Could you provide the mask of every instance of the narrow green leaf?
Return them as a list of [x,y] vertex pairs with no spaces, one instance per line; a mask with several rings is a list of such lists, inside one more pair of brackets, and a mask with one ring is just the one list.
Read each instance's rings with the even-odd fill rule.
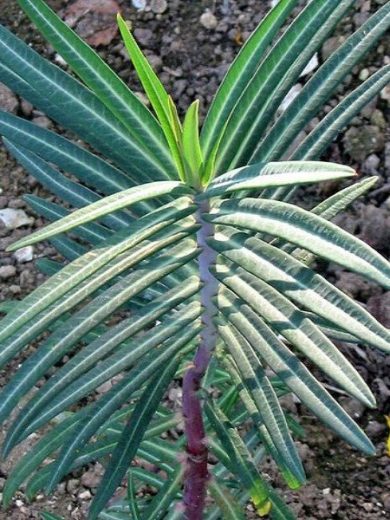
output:
[[218,329],[236,364],[241,375],[242,383],[250,394],[252,398],[281,459],[294,477],[293,482],[297,482],[301,485],[305,480],[305,474],[297,451],[290,434],[288,428],[284,415],[281,409],[276,395],[270,383],[260,362],[247,342],[238,332],[232,330],[229,326],[219,325]]
[[[247,489],[251,500],[260,516],[265,516],[271,511],[272,518],[274,509],[279,510],[281,501],[277,495],[267,483],[263,480],[256,467],[256,460],[252,457],[250,452],[238,433],[237,429],[233,428],[231,424],[218,407],[207,402],[205,406],[205,410],[208,417],[219,437],[224,444],[229,447],[229,452],[234,460],[234,470],[239,471],[243,482]],[[289,513],[286,519],[290,520],[294,518],[285,505],[283,509]]]
[[[193,257],[193,252],[188,253],[188,245],[180,243],[180,254],[173,248],[168,255],[162,256],[144,267],[132,272],[122,280],[100,295],[66,321],[49,337],[29,359],[25,361],[17,373],[5,387],[1,393],[0,422],[14,409],[17,403],[26,392],[54,365],[67,353],[72,351],[77,342],[103,321],[135,294],[140,292],[151,283],[164,276],[189,258]],[[130,354],[136,358],[145,353],[140,347],[145,343],[140,339]],[[84,381],[76,382],[75,386],[67,385],[66,389],[70,397],[74,386],[80,391],[84,386]],[[155,334],[152,341],[157,341],[159,337],[158,330],[154,328]],[[99,377],[104,379],[104,370],[100,367]],[[113,361],[110,370],[114,369],[115,365]],[[121,352],[128,350],[121,346]],[[126,357],[123,353],[123,367]],[[51,406],[56,400],[57,392]],[[144,340],[149,336],[145,333]]]
[[386,4],[379,9],[351,36],[331,55],[298,94],[268,134],[266,139],[259,145],[252,156],[251,161],[268,160],[274,160],[280,157],[288,148],[297,135],[325,104],[334,93],[337,87],[369,50],[387,30],[390,26],[390,5]]
[[[71,211],[68,210],[56,203],[48,201],[34,195],[25,195],[23,198],[37,214],[51,221],[57,221],[70,215],[71,215]],[[96,245],[113,235],[107,228],[96,222],[91,222],[87,224],[79,226],[76,228],[72,229],[72,235],[78,237],[91,244]],[[82,247],[86,253],[88,251],[79,244],[73,246],[81,252]],[[59,239],[63,235],[52,238],[51,240]]]
[[[147,182],[151,180],[163,180],[168,178],[160,165],[154,161],[150,154],[145,153],[122,124],[90,90],[60,68],[43,58],[4,27],[0,25],[0,63],[21,79],[9,85],[15,91],[64,127],[72,131],[82,139],[110,159],[122,169]],[[4,79],[10,79],[10,73]],[[2,74],[0,80],[4,81]]]
[[168,179],[172,164],[165,146],[162,146],[162,131],[148,110],[138,98],[129,89],[124,83],[91,47],[90,47],[41,0],[18,0],[19,4],[51,45],[58,51],[68,64],[85,83],[121,122],[132,136],[146,152],[153,155],[165,168]]
[[241,507],[225,486],[218,479],[214,478],[208,484],[208,489],[210,493],[214,499],[223,515],[226,520],[245,520],[245,515]]
[[186,177],[189,184],[197,188],[200,188],[200,170],[202,165],[203,159],[199,141],[199,101],[194,101],[189,107],[184,120],[182,137],[183,149],[183,158],[187,176]]
[[311,210],[312,213],[318,215],[327,220],[331,220],[342,211],[343,211],[353,202],[359,197],[371,189],[378,181],[378,177],[374,176],[361,180],[361,181],[339,191],[326,199]]
[[225,266],[219,265],[215,275],[223,284],[236,294],[258,314],[265,319],[273,329],[283,336],[293,345],[334,380],[344,389],[369,407],[375,407],[375,399],[367,385],[355,369],[324,334],[292,303],[269,285],[239,267],[229,268]]
[[261,358],[285,383],[302,401],[307,407],[329,427],[348,442],[366,453],[371,454],[375,453],[375,448],[363,432],[356,424],[344,411],[292,352],[285,346],[265,323],[251,310],[249,306],[236,299],[234,300],[226,295],[224,301],[221,297],[221,304],[225,306],[223,311],[227,318],[244,336]]
[[208,186],[207,190],[198,198],[219,196],[242,190],[251,190],[264,188],[272,186],[281,186],[320,182],[333,179],[338,179],[356,175],[355,171],[351,168],[334,164],[322,162],[311,162],[288,161],[280,162],[260,163],[237,169],[220,176]]
[[138,507],[137,500],[135,484],[134,472],[129,468],[128,474],[128,478],[127,497],[132,520],[141,520],[140,512]]
[[159,181],[145,185],[137,186],[116,194],[111,195],[85,207],[73,212],[67,217],[50,225],[28,237],[20,240],[10,246],[8,250],[11,251],[46,239],[86,223],[97,219],[102,216],[109,214],[120,209],[128,207],[134,203],[167,194],[176,195],[189,194],[190,190],[186,186],[179,182],[175,181]]
[[[228,371],[232,379],[240,390],[238,391],[243,404],[254,424],[264,446],[275,462],[284,479],[291,488],[295,489],[299,488],[301,484],[290,470],[286,464],[283,455],[280,454],[262,419],[257,406],[246,387],[243,384],[241,375],[234,361],[230,356],[223,352],[222,362]],[[231,325],[226,316],[225,321],[221,320],[222,323]],[[221,297],[226,297],[227,290],[223,290]],[[288,415],[286,416],[286,421],[289,427]]]
[[93,391],[106,381],[132,366],[137,362],[144,363],[144,359],[149,359],[155,349],[159,348],[163,341],[167,343],[170,335],[178,334],[179,327],[190,327],[192,322],[197,318],[200,313],[195,303],[183,309],[181,313],[166,320],[155,329],[155,336],[152,332],[147,333],[140,339],[125,344],[94,367],[70,384],[68,388],[61,391],[38,414],[29,425],[29,431],[34,431],[76,402]]
[[158,118],[172,154],[180,179],[184,182],[185,176],[179,146],[175,136],[176,126],[172,124],[170,104],[169,97],[164,88],[161,82],[142,53],[132,34],[126,21],[118,14],[117,20],[120,31],[131,60],[137,72],[139,78]]
[[[45,161],[35,154],[20,146],[14,144],[6,139],[2,139],[9,151],[28,172],[31,175],[52,193],[63,199],[65,201],[76,207],[82,207],[95,202],[102,198],[97,193],[86,187],[69,179],[53,168]],[[132,223],[134,219],[130,214],[122,212],[116,212],[115,214],[106,216],[101,222],[114,229],[117,230]]]
[[219,151],[217,166],[218,174],[228,170],[248,163],[253,151],[279,107],[281,102],[290,89],[296,82],[301,72],[344,13],[346,2],[349,6],[353,0],[318,0],[308,4],[295,19],[276,44],[251,78],[246,78],[247,85],[231,115]]
[[235,106],[247,84],[248,79],[253,76],[268,47],[271,43],[280,28],[290,15],[299,0],[281,0],[268,14],[246,42],[230,67],[212,103],[201,132],[201,143],[204,156],[208,157],[220,139],[221,134],[231,112]]
[[[159,353],[151,352],[149,356],[145,357],[131,372],[128,377],[116,384],[113,388],[97,401],[83,421],[79,428],[77,433],[72,440],[61,452],[52,472],[51,479],[47,489],[49,493],[53,488],[66,473],[68,468],[76,456],[79,449],[94,435],[96,431],[108,418],[111,414],[125,402],[139,386],[152,376],[157,370],[161,370],[165,363],[180,351],[183,355],[189,342],[200,332],[200,326],[196,321],[192,327],[187,327],[185,333],[180,332],[180,338],[172,342]],[[194,347],[190,345],[191,350]]]
[[322,218],[298,207],[283,202],[260,199],[247,199],[224,201],[208,215],[202,216],[205,220],[215,223],[262,232],[276,236],[295,244],[331,261],[335,262],[380,284],[385,288],[390,288],[390,264],[379,254],[362,241]]
[[[190,205],[188,200],[179,199],[175,203],[171,203],[151,214],[138,220],[134,225],[132,234],[127,232],[128,238],[90,252],[68,265],[23,300],[14,311],[1,320],[2,328],[0,334],[0,338],[2,342],[14,334],[23,326],[28,338],[35,337],[37,333],[41,332],[43,324],[48,323],[54,318],[56,312],[65,312],[67,308],[66,299],[63,306],[58,305],[54,307],[53,317],[46,309],[72,290],[69,302],[74,305],[74,297],[79,289],[78,303],[83,292],[82,281],[86,284],[92,282],[89,294],[99,287],[96,276],[100,277],[102,284],[131,265],[137,257],[131,255],[129,259],[120,255],[169,225],[195,211],[196,207]],[[0,362],[4,363],[18,351],[11,348],[6,348],[3,342]],[[31,322],[37,315],[44,311],[43,322],[36,321],[32,324]],[[98,271],[105,267],[103,271]]]
[[71,438],[78,424],[76,417],[69,417],[58,424],[53,428],[29,450],[28,454],[22,457],[12,469],[4,485],[3,496],[2,500],[5,507],[9,506],[13,496],[25,480],[41,465],[43,461],[58,449],[67,439]]
[[[85,373],[125,341],[127,341],[140,331],[158,320],[170,310],[196,293],[200,288],[199,280],[194,277],[186,281],[186,285],[179,289],[173,289],[147,305],[135,315],[123,321],[97,338],[77,353],[46,382],[22,410],[14,422],[4,443],[4,452],[8,451],[14,446],[15,442],[19,442],[35,429],[33,420],[41,410],[51,403],[56,396],[65,388],[69,387],[73,381]],[[36,356],[31,357],[28,362],[36,372],[42,362],[42,346]],[[58,349],[58,345],[53,345],[53,336],[47,343],[51,359],[53,350]],[[141,278],[147,272],[140,271]],[[58,337],[64,336],[60,332]]]
[[[55,293],[51,295],[51,288],[49,292],[46,296],[50,295],[55,299],[48,308],[44,307],[44,311],[40,308],[43,302],[38,299],[32,297],[32,301],[37,305],[34,312],[35,318],[34,322],[26,322],[20,330],[20,323],[13,323],[12,328],[17,326],[18,332],[12,335],[8,340],[3,342],[2,360],[4,363],[14,355],[29,341],[35,338],[37,334],[41,333],[51,322],[71,309],[92,293],[96,292],[100,287],[105,285],[109,280],[159,250],[178,241],[186,236],[187,232],[178,231],[180,232],[170,236],[164,233],[164,238],[158,240],[156,236],[153,242],[147,242],[142,246],[136,247],[132,252],[125,255],[117,260],[113,260],[95,274],[74,289],[69,292],[58,302],[59,297]],[[27,310],[19,316],[22,305],[22,302],[15,311],[14,315],[18,316],[22,319],[26,318]],[[78,273],[71,272],[75,275],[69,278],[69,283],[76,282]],[[42,295],[42,300],[46,299]],[[5,318],[2,322],[6,322]],[[85,259],[83,256],[81,260]]]
[[67,139],[48,130],[7,112],[0,111],[0,134],[6,137],[11,141],[33,152],[47,161],[76,176],[83,182],[104,193],[110,194],[127,189],[132,185],[138,183],[135,175],[133,181],[121,171],[85,149],[73,143]]
[[277,248],[255,237],[250,237],[246,234],[225,232],[217,234],[214,240],[209,242],[212,247],[223,254],[227,258],[262,280],[266,282],[283,294],[300,305],[362,340],[386,351],[390,351],[390,332],[378,322],[361,306],[335,287],[324,278],[294,258]]
[[[135,456],[147,427],[153,416],[162,398],[178,367],[178,360],[175,356],[161,372],[155,377],[151,381],[142,395],[131,416],[112,455],[89,511],[89,519],[95,520],[113,494],[125,475],[127,470]],[[154,514],[153,516],[148,518],[155,518]],[[174,493],[176,494],[176,487]]]
[[63,517],[51,513],[45,512],[41,512],[42,520],[64,520]]
[[358,87],[346,96],[343,99],[333,110],[326,115],[300,145],[291,157],[296,160],[309,160],[318,158],[337,135],[363,108],[372,99],[390,82],[390,65],[387,65],[380,69]]
[[154,496],[150,504],[143,513],[143,519],[148,520],[154,520],[166,518],[166,514],[170,508],[175,507],[175,499],[176,499],[182,483],[184,475],[184,467],[180,464],[171,478],[168,479],[158,494]]

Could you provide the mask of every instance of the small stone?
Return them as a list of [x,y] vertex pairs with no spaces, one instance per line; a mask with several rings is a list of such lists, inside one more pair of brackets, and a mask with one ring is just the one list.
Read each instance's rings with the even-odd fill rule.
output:
[[209,30],[215,29],[218,25],[218,21],[214,14],[211,11],[207,10],[202,14],[200,18],[200,22],[202,26]]
[[387,85],[380,93],[380,95],[381,99],[385,100],[389,105],[390,103],[390,85]]
[[132,0],[132,3],[135,8],[141,11],[145,9],[146,5],[146,0]]
[[363,164],[363,169],[364,173],[371,175],[376,175],[378,172],[378,168],[380,164],[380,159],[377,155],[373,154],[372,154],[367,157]]
[[85,501],[90,500],[92,496],[89,490],[86,490],[86,491],[79,493],[78,498]]
[[31,116],[31,115],[33,111],[33,105],[27,101],[23,99],[22,99],[20,104],[22,113],[27,117]]
[[19,209],[7,208],[0,210],[0,221],[4,224],[6,228],[11,229],[15,229],[27,225],[31,225],[34,221],[33,217],[28,217],[24,211]]
[[68,492],[70,493],[74,493],[78,488],[80,484],[80,481],[77,479],[70,479],[67,483],[66,487]]
[[113,386],[111,381],[109,380],[100,385],[96,390],[99,394],[104,394],[111,390],[112,386]]
[[374,507],[374,505],[370,502],[366,502],[368,503],[363,503],[362,506],[365,511],[368,512],[368,513],[373,511]]
[[51,125],[51,123],[50,119],[45,116],[37,116],[32,119],[32,121],[33,123],[42,128],[48,129]]
[[385,208],[377,207],[372,204],[367,204],[362,210],[361,222],[360,225],[361,229],[359,237],[375,249],[385,251],[389,248],[390,242],[390,216]]
[[149,100],[146,95],[142,92],[134,92],[135,95],[145,106],[149,106],[150,104]]
[[15,113],[17,110],[18,105],[18,101],[16,97],[13,93],[8,87],[1,83],[0,84],[0,108],[5,111],[7,112],[11,112]]
[[301,72],[300,77],[305,76],[309,74],[315,70],[318,67],[319,63],[318,55],[316,52],[307,64],[303,71]]
[[378,436],[383,434],[385,432],[386,428],[385,424],[377,421],[371,420],[373,421],[369,421],[367,426],[365,429],[366,434],[370,437]]
[[364,118],[370,119],[376,109],[378,102],[378,96],[375,96],[370,102],[366,104],[366,106],[362,109],[361,114]]
[[154,13],[158,14],[162,14],[163,13],[167,10],[168,6],[168,4],[166,0],[152,0],[151,5],[151,9]]
[[347,397],[341,397],[340,401],[343,407],[348,414],[349,415],[355,419],[359,419],[363,414],[365,410],[365,405],[353,398]]
[[368,69],[366,68],[365,68],[361,70],[359,74],[359,78],[361,81],[365,81],[369,77],[370,73]]
[[67,66],[67,62],[64,59],[60,54],[56,53],[54,59],[55,62],[59,65],[63,67],[65,67]]
[[367,125],[360,127],[352,127],[346,132],[343,140],[346,152],[351,156],[351,158],[359,162],[364,160],[369,154],[382,151],[384,147],[385,143],[383,132],[378,127],[371,125]]
[[375,110],[374,110],[371,116],[371,120],[372,124],[378,127],[384,131],[387,127],[387,123],[384,116],[382,111],[377,109]]
[[379,321],[387,328],[390,328],[390,291],[388,291],[383,294],[371,297],[367,303],[367,310]]
[[329,38],[324,44],[322,48],[321,54],[324,61],[332,54],[336,51],[339,46],[345,41],[345,37],[343,36],[336,36]]
[[154,38],[153,31],[149,29],[140,28],[136,28],[134,31],[134,35],[137,41],[141,44],[146,47],[152,42]]
[[24,263],[32,261],[33,257],[34,250],[33,246],[27,246],[22,248],[21,248],[14,252],[13,256],[14,256],[18,263]]
[[[97,464],[97,468],[92,469],[83,474],[81,478],[81,484],[85,487],[91,489],[97,488],[100,482],[102,476],[103,470],[103,468],[98,465]],[[98,468],[101,468],[101,471],[97,471]]]
[[384,507],[386,511],[390,511],[390,492],[386,492],[381,495],[381,499],[383,503]]
[[7,279],[12,277],[16,275],[16,270],[15,266],[9,265],[5,266],[1,266],[0,269],[0,279]]

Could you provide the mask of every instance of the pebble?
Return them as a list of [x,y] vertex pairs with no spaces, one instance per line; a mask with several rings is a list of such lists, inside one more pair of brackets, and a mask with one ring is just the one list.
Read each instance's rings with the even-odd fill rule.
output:
[[138,42],[142,45],[147,47],[153,40],[154,38],[153,31],[149,29],[139,28],[135,28],[134,32],[134,36]]
[[12,277],[16,275],[16,270],[15,266],[9,265],[5,266],[1,266],[0,269],[0,279],[7,279]]
[[51,122],[49,118],[45,116],[37,116],[32,119],[32,121],[33,123],[42,128],[48,129],[51,125]]
[[363,161],[369,154],[382,151],[385,144],[384,136],[381,130],[376,126],[370,125],[366,125],[361,127],[352,127],[346,132],[343,140],[346,152],[351,156],[351,158],[357,161]]
[[363,169],[364,173],[371,175],[374,175],[378,173],[378,168],[380,164],[380,158],[375,154],[370,154],[366,159],[363,164]]
[[303,71],[301,72],[300,77],[305,76],[309,74],[315,70],[318,67],[319,63],[318,55],[316,52],[307,64]]
[[33,257],[34,250],[33,246],[26,246],[15,251],[13,255],[19,264],[20,263],[24,263],[32,261]]
[[215,29],[218,25],[218,21],[214,14],[211,11],[207,10],[202,14],[200,18],[200,22],[202,26],[209,30]]
[[361,81],[365,81],[370,75],[369,69],[365,68],[361,70],[359,74],[359,78]]
[[89,488],[92,489],[97,488],[100,482],[102,475],[104,471],[103,467],[99,464],[95,464],[97,465],[92,469],[88,471],[81,476],[81,483],[85,488]]
[[328,39],[324,44],[321,53],[322,58],[324,61],[345,41],[345,37],[340,35],[339,36],[335,36]]
[[344,397],[340,398],[340,403],[344,409],[351,417],[355,419],[359,419],[363,414],[365,410],[365,405],[353,398],[347,397]]
[[390,85],[387,85],[380,93],[380,95],[381,99],[385,100],[389,105],[390,103]]
[[167,10],[168,6],[168,4],[166,0],[152,0],[151,5],[151,9],[154,13],[158,14],[162,14],[163,13]]
[[80,493],[79,492],[78,498],[85,501],[90,500],[92,496],[89,490],[87,490]]
[[371,297],[367,303],[367,308],[370,313],[388,329],[390,326],[390,291],[388,291],[383,294]]
[[386,429],[386,428],[385,424],[374,420],[370,421],[369,421],[367,426],[365,429],[366,434],[370,437],[372,437],[380,435],[384,433]]
[[132,0],[132,3],[135,8],[141,11],[145,9],[146,5],[146,0]]
[[8,87],[1,83],[0,84],[0,108],[5,111],[8,112],[16,113],[18,106],[18,101],[16,97],[13,93]]
[[386,130],[388,124],[386,120],[385,119],[383,112],[381,110],[375,109],[372,114],[371,116],[371,120],[372,124],[383,130]]
[[71,479],[67,482],[66,486],[67,490],[69,493],[73,493],[78,490],[78,489],[80,485],[80,481],[77,479]]
[[34,221],[33,217],[29,217],[22,209],[5,208],[5,209],[0,210],[0,221],[4,224],[6,228],[11,229],[15,229],[27,225],[31,225]]

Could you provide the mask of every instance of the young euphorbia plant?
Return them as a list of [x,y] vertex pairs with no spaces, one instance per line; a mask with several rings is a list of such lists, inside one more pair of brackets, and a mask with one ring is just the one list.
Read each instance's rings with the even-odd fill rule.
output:
[[[372,408],[376,401],[361,377],[332,341],[359,342],[388,352],[390,335],[367,311],[313,270],[313,259],[322,257],[390,289],[390,264],[366,244],[331,223],[331,219],[375,183],[375,178],[362,179],[308,211],[290,202],[297,186],[355,176],[352,168],[317,161],[331,140],[390,79],[390,65],[380,69],[327,114],[297,147],[290,146],[366,52],[372,47],[390,26],[390,3],[383,6],[340,46],[315,73],[283,114],[278,107],[308,62],[354,2],[350,0],[321,0],[310,2],[278,37],[298,1],[281,0],[255,30],[233,63],[215,97],[199,134],[198,101],[190,106],[182,122],[174,104],[137,45],[126,22],[118,16],[120,31],[132,62],[153,109],[149,111],[100,58],[41,0],[18,0],[22,8],[79,79],[47,61],[1,26],[0,30],[0,80],[83,141],[88,147],[8,113],[0,112],[0,130],[6,146],[19,162],[65,205],[28,195],[26,199],[35,212],[55,222],[10,246],[10,251],[48,239],[64,258],[63,263],[41,258],[36,265],[51,277],[21,302],[3,304],[0,359],[2,367],[34,342],[36,346],[1,392],[0,418],[3,422],[23,399],[23,405],[10,426],[2,448],[4,456],[36,430],[46,427],[42,437],[11,471],[2,496],[6,508],[18,488],[27,480],[26,496],[31,499],[42,488],[49,494],[68,473],[99,459],[106,470],[91,505],[89,519],[135,518],[244,519],[246,502],[251,501],[259,515],[286,520],[294,517],[259,471],[262,458],[271,454],[289,487],[299,488],[306,478],[293,438],[302,432],[298,424],[283,408],[279,398],[291,392],[316,416],[349,444],[368,454],[375,452],[372,443],[301,360],[307,357],[342,390]],[[182,387],[182,414],[163,399],[173,380]],[[129,496],[104,508],[126,476]],[[96,395],[95,390],[109,380],[112,386]],[[138,492],[152,485],[153,493]],[[177,438],[183,420],[184,436]]]

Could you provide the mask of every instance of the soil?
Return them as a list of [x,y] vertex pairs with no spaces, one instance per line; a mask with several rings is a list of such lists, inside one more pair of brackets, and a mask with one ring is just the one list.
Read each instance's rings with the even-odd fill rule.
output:
[[[300,449],[309,477],[309,484],[298,492],[287,492],[272,466],[267,463],[265,470],[275,482],[300,519],[382,519],[390,517],[390,460],[386,452],[385,442],[388,434],[384,415],[389,414],[390,378],[390,360],[377,351],[340,345],[372,388],[378,400],[378,410],[368,412],[346,396],[340,396],[340,402],[366,430],[377,447],[377,456],[368,459],[349,448],[291,402],[291,410],[299,413],[307,434],[300,442]],[[137,11],[129,0],[117,1],[125,17],[133,22],[137,38],[182,112],[194,98],[200,99],[203,115],[227,68],[242,44],[268,8],[271,1],[241,0],[202,0],[187,2],[181,0],[147,1],[145,11]],[[389,93],[388,88],[373,100],[330,147],[322,159],[352,165],[362,176],[379,175],[379,180],[373,191],[338,218],[338,224],[363,239],[388,258],[390,250],[390,190]],[[35,246],[23,259],[4,252],[8,244],[42,226],[44,222],[30,211],[22,198],[23,194],[32,193],[52,199],[0,146],[0,176],[3,191],[0,195],[0,211],[5,208],[21,210],[29,219],[29,224],[13,229],[0,226],[0,301],[22,297],[44,280],[33,264],[36,259],[44,257],[56,258],[56,250],[44,244]],[[87,476],[76,473],[60,486],[54,496],[47,498],[42,495],[32,504],[27,503],[22,493],[16,497],[10,510],[0,512],[0,519],[22,520],[40,518],[39,511],[46,510],[62,515],[66,519],[84,519],[102,467],[90,466]],[[135,91],[142,93],[107,14],[91,14],[87,24],[82,17],[76,21],[76,29],[86,38],[98,35],[98,50],[106,60]],[[333,265],[321,265],[330,280],[349,294],[366,305],[386,326],[390,328],[390,294]],[[0,21],[50,59],[58,62],[58,57],[31,27],[14,0],[0,0]],[[328,110],[363,79],[390,61],[390,38],[384,38],[354,71],[323,112]],[[386,0],[356,0],[354,9],[338,28],[334,36],[326,42],[318,56],[320,63],[340,42],[342,37],[349,34]],[[53,125],[44,115],[0,86],[0,106],[45,126]],[[298,194],[303,205],[310,206],[336,190],[335,184],[327,183],[318,188],[310,188]],[[12,461],[29,448],[27,444],[14,453],[10,461],[0,463],[0,492]],[[50,0],[49,5],[66,15],[70,5],[75,7],[76,1]],[[0,374],[1,386],[16,369],[20,359]],[[91,5],[105,1],[89,0]],[[248,517],[255,517],[248,506]],[[92,22],[95,30],[92,36],[90,31]]]

